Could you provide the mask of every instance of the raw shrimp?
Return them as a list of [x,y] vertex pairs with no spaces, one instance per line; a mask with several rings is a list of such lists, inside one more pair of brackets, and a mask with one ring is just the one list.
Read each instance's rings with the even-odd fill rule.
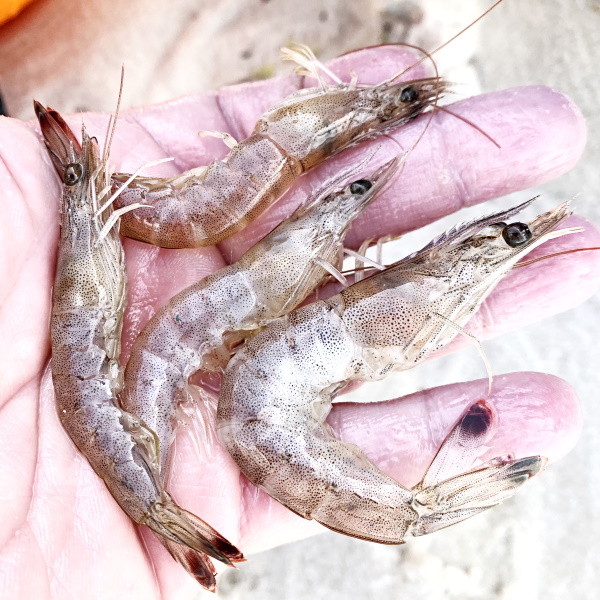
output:
[[215,570],[207,554],[228,564],[244,558],[236,548],[207,524],[194,515],[181,509],[164,490],[159,475],[159,461],[156,435],[135,416],[122,410],[115,397],[122,387],[122,370],[119,364],[122,322],[126,299],[126,282],[124,254],[110,205],[100,208],[99,199],[106,193],[109,180],[106,170],[107,153],[101,158],[96,139],[88,136],[84,127],[81,145],[58,113],[35,103],[35,109],[51,159],[64,185],[61,210],[61,231],[51,319],[52,373],[59,418],[65,430],[99,476],[103,479],[114,498],[131,519],[152,529],[174,557],[205,587],[214,588]]
[[[382,543],[402,543],[405,536],[425,534],[475,514],[512,495],[523,482],[539,472],[545,461],[541,456],[516,460],[506,456],[479,470],[460,475],[443,466],[458,456],[464,444],[482,445],[476,433],[490,429],[484,417],[466,422],[452,433],[420,485],[410,491],[379,470],[357,447],[335,439],[326,421],[333,397],[351,380],[376,381],[391,372],[410,368],[453,339],[491,290],[522,256],[545,241],[580,229],[551,230],[571,213],[565,203],[527,223],[504,223],[530,202],[453,228],[420,250],[381,272],[351,286],[330,299],[302,307],[270,323],[230,361],[225,374],[218,409],[219,438],[248,479],[297,514],[348,535]],[[457,460],[456,465],[463,469],[468,461]]]
[[135,342],[125,373],[125,387],[122,404],[156,433],[160,444],[161,467],[165,475],[169,449],[177,422],[177,406],[184,399],[189,375],[200,369],[223,369],[230,357],[230,346],[269,321],[292,310],[341,263],[343,240],[350,224],[370,203],[396,170],[400,159],[393,159],[368,177],[346,185],[343,189],[333,191],[358,169],[346,171],[324,185],[300,208],[242,256],[239,261],[215,273],[179,293],[152,318]]
[[[297,62],[320,81],[320,87],[299,90],[269,110],[259,119],[250,137],[234,145],[229,134],[218,134],[233,148],[226,158],[171,178],[135,177],[116,201],[116,206],[123,207],[138,204],[149,206],[123,215],[121,221],[121,233],[128,237],[169,248],[205,246],[217,243],[243,228],[260,214],[287,190],[299,175],[331,156],[353,145],[406,123],[434,104],[448,85],[437,77],[394,83],[396,76],[378,85],[360,85],[355,82],[326,85],[320,71],[329,72],[306,47],[287,51],[287,57]],[[114,174],[113,180],[117,186],[131,179],[129,174]]]

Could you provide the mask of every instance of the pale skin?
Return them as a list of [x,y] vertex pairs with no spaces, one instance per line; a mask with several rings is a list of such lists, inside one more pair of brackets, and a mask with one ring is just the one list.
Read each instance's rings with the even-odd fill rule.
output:
[[[199,587],[145,531],[141,536],[59,426],[47,364],[49,357],[48,320],[56,254],[59,183],[38,136],[29,124],[0,120],[1,235],[0,291],[0,443],[3,449],[0,548],[0,588],[11,598],[119,597],[127,589],[129,598],[177,598],[199,593]],[[585,143],[585,129],[579,112],[564,96],[541,87],[469,99],[453,109],[480,125],[502,145],[500,150],[465,124],[447,115],[437,115],[431,128],[408,161],[402,176],[353,226],[346,243],[356,249],[364,238],[410,230],[459,208],[556,177],[576,163]],[[237,138],[247,135],[257,117],[269,106],[302,83],[298,77],[221,90],[218,102],[213,94],[190,98],[122,113],[110,159],[118,170],[133,172],[142,162],[173,155],[176,163],[157,166],[154,173],[167,176],[227,153],[218,140],[197,137],[199,130],[226,130]],[[179,437],[170,489],[179,503],[208,521],[252,559],[251,553],[318,532],[321,527],[300,519],[247,483],[219,444],[197,448],[186,434]],[[467,406],[486,394],[487,380],[426,391],[406,399],[367,406],[338,404],[329,419],[341,439],[358,444],[372,460],[407,487],[417,482],[445,436]],[[125,240],[130,282],[130,298],[124,337],[124,360],[137,333],[150,316],[176,292],[235,259],[303,199],[315,183],[349,165],[365,149],[359,148],[339,156],[301,179],[285,198],[241,233],[215,247],[190,250],[164,250]],[[578,438],[581,422],[578,400],[568,384],[548,375],[524,373],[496,377],[492,397],[500,425],[484,458],[510,452],[522,457],[540,453],[554,461],[568,452]],[[472,321],[471,330],[489,335],[513,329],[581,302],[599,286],[598,253],[588,252],[559,257],[519,269],[504,280]],[[343,78],[352,67],[365,82],[376,82],[396,72],[407,56],[400,49],[384,48],[344,56],[333,65]],[[599,246],[600,234],[588,224],[584,233],[555,240],[530,256],[567,249]],[[392,137],[408,149],[423,128],[426,116]],[[84,115],[89,133],[104,136],[106,115]],[[398,153],[399,146],[384,138],[380,161]],[[80,116],[67,119],[76,132]],[[570,219],[568,226],[583,224],[581,219]],[[365,399],[373,400],[364,386]]]

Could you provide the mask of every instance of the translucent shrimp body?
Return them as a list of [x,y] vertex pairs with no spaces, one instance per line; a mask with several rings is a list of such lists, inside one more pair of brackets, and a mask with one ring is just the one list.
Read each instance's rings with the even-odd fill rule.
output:
[[35,108],[52,161],[64,184],[61,211],[61,231],[51,319],[52,373],[59,418],[66,432],[107,486],[114,498],[133,521],[150,527],[176,559],[183,564],[203,586],[213,589],[215,582],[214,567],[206,554],[228,563],[242,559],[241,553],[216,531],[196,516],[181,509],[164,490],[160,478],[156,436],[135,416],[122,410],[115,397],[122,387],[122,370],[119,364],[121,331],[126,299],[126,281],[124,255],[116,225],[110,226],[111,207],[100,210],[99,199],[109,182],[95,137],[91,139],[83,129],[81,146],[59,114],[36,103]]
[[336,189],[352,172],[346,172],[328,182],[291,216],[243,255],[239,261],[213,274],[178,294],[153,317],[135,342],[125,373],[124,406],[156,432],[160,443],[161,467],[164,475],[168,460],[169,448],[177,422],[177,406],[184,397],[189,375],[200,369],[223,369],[230,357],[230,345],[267,322],[292,310],[328,276],[327,265],[340,266],[343,240],[350,224],[372,201],[377,193],[396,170],[398,160],[394,159],[368,177]]
[[[243,228],[260,214],[287,190],[299,175],[331,156],[359,142],[406,123],[432,105],[445,86],[445,82],[434,78],[397,83],[387,82],[373,86],[341,83],[300,90],[269,110],[259,119],[250,137],[236,144],[226,158],[169,179],[136,177],[121,194],[116,205],[122,207],[138,203],[150,206],[122,215],[121,233],[128,237],[169,248],[205,246],[217,243]],[[115,174],[112,179],[118,184],[127,181],[129,174]],[[310,65],[319,79],[320,64],[315,60]]]
[[[432,352],[448,343],[499,281],[523,255],[546,240],[574,230],[550,231],[569,214],[566,203],[526,224],[502,222],[527,204],[454,228],[419,251],[383,271],[348,288],[333,298],[303,307],[271,323],[232,359],[225,373],[218,410],[218,430],[221,441],[248,478],[292,511],[348,535],[383,543],[401,543],[407,534],[421,535],[470,516],[510,496],[524,481],[539,471],[545,460],[538,456],[522,460],[500,459],[482,471],[459,475],[444,468],[445,457],[459,455],[464,441],[478,445],[477,433],[491,428],[482,424],[450,435],[438,462],[433,464],[421,484],[411,491],[380,471],[358,448],[335,439],[326,421],[334,394],[351,380],[376,381],[390,372],[407,369],[427,358]],[[467,459],[452,463],[463,470],[472,466]]]

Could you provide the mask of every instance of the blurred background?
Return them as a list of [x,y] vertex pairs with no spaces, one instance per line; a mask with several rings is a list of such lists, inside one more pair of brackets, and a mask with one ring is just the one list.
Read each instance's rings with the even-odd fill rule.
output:
[[[493,3],[480,0],[300,0],[129,0],[123,3],[112,0],[14,0],[0,3],[0,107],[9,116],[32,119],[31,99],[35,97],[63,112],[114,109],[121,64],[127,68],[122,107],[145,104],[290,71],[290,66],[278,62],[279,46],[295,41],[307,43],[324,60],[358,47],[386,42],[410,42],[431,50],[455,34]],[[596,599],[600,582],[600,479],[599,332],[600,299],[598,295],[580,308],[484,344],[495,373],[532,370],[552,373],[574,384],[583,404],[585,419],[583,437],[573,452],[503,506],[441,533],[414,540],[402,547],[379,546],[329,533],[256,555],[239,569],[221,574],[217,598],[279,600],[355,598],[423,599]],[[440,71],[464,95],[528,84],[544,84],[566,91],[582,109],[590,128],[587,151],[578,166],[557,181],[491,204],[504,207],[541,192],[540,211],[582,192],[575,205],[578,213],[600,224],[600,126],[598,66],[600,62],[600,2],[596,0],[506,0],[487,17],[436,56]],[[371,393],[379,399],[394,397],[436,385],[485,377],[485,370],[475,350],[467,350],[403,373]],[[458,218],[454,216],[405,238],[384,258],[389,259],[424,242]],[[465,219],[481,214],[481,208],[460,213]],[[194,597],[209,597],[199,590]]]

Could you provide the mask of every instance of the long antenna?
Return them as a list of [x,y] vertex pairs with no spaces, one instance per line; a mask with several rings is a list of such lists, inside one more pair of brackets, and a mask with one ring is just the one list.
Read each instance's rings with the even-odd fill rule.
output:
[[578,252],[591,251],[595,251],[600,250],[600,247],[592,247],[586,248],[574,249],[558,252],[546,255],[540,257],[517,263],[513,267],[512,269],[525,266],[554,257]]
[[[504,0],[497,0],[494,4],[476,19],[448,40],[432,51],[428,54],[433,55],[445,47],[465,32],[482,19]],[[426,55],[419,60],[396,75],[389,81],[393,81],[407,72],[423,63],[427,59]]]
[[118,98],[115,113],[109,119],[107,127],[106,136],[107,141],[104,150],[103,162],[106,164],[108,158],[114,135],[121,102],[124,83],[124,65],[122,65],[120,82]]

